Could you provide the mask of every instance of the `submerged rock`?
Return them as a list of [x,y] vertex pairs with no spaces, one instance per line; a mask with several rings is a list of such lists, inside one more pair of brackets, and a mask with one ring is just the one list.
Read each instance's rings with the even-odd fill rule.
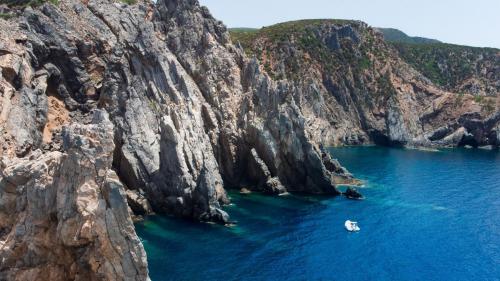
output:
[[241,188],[240,191],[241,194],[251,194],[252,193],[251,190],[250,190],[246,188]]
[[486,146],[482,146],[478,147],[479,149],[486,150],[493,150],[496,148],[492,145],[488,145]]
[[352,187],[348,187],[344,193],[343,194],[346,198],[350,199],[359,200],[364,199],[364,197],[356,188]]
[[204,213],[200,216],[200,220],[202,221],[209,222],[213,222],[225,225],[232,222],[229,219],[229,215],[224,211],[220,209],[212,208],[211,208],[209,212]]

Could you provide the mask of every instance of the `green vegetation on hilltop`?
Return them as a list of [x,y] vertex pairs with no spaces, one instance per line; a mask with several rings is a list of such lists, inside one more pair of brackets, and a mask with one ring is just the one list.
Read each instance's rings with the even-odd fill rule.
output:
[[[319,68],[323,73],[328,74],[352,71],[355,77],[359,77],[363,71],[371,69],[373,65],[372,56],[383,59],[388,56],[386,49],[380,50],[375,46],[376,42],[384,43],[375,39],[374,34],[359,21],[327,19],[318,19],[314,20],[302,20],[282,23],[258,29],[250,29],[242,28],[229,30],[234,43],[239,43],[247,54],[256,56],[263,64],[264,68],[268,74],[277,79],[299,79],[310,72],[309,67]],[[335,32],[332,26],[336,26],[340,30],[348,25],[348,30]]]
[[308,29],[312,27],[316,27],[327,24],[334,25],[340,25],[351,24],[355,22],[351,20],[323,19],[311,19],[309,20],[304,20],[292,21],[278,24],[267,27],[262,27],[261,32],[265,33],[269,37],[273,39],[282,39],[286,36],[290,34],[298,34],[302,33]]
[[240,43],[243,48],[249,53],[253,53],[252,49],[252,45],[257,38],[264,38],[276,42],[288,40],[291,36],[304,34],[307,29],[325,24],[331,24],[342,25],[354,23],[356,21],[348,20],[326,19],[313,19],[309,20],[300,20],[281,23],[259,29],[249,28],[232,28],[229,30],[234,43]]
[[381,31],[383,35],[385,40],[389,42],[401,43],[416,44],[430,44],[441,43],[440,41],[433,39],[426,38],[422,37],[412,37],[401,31],[397,29],[391,28],[376,28],[380,31]]
[[245,50],[246,51],[250,51],[252,43],[254,42],[257,37],[259,33],[259,29],[241,28],[231,28],[229,30],[232,40],[235,44],[241,44],[241,45]]
[[230,28],[228,29],[232,32],[248,32],[257,31],[260,29],[254,28],[249,28],[241,27],[239,28]]
[[[351,73],[355,80],[371,71],[373,75],[378,76],[374,67],[383,65],[389,60],[401,59],[412,66],[435,84],[449,91],[460,93],[461,92],[477,95],[496,96],[500,90],[496,81],[500,81],[500,50],[491,48],[478,48],[440,43],[436,40],[418,37],[410,37],[399,30],[385,29],[385,41],[370,28],[358,21],[342,20],[300,20],[273,25],[259,29],[245,28],[229,29],[234,43],[239,43],[247,54],[258,57],[267,73],[275,78],[296,79],[308,74],[312,66],[327,75],[344,73]],[[376,81],[382,91],[387,93],[391,92],[385,80]],[[331,29],[328,25],[335,25],[338,29]]]
[[494,67],[499,65],[500,61],[500,50],[491,48],[479,48],[440,43],[432,44],[421,44],[393,43],[391,44],[398,50],[400,55],[404,60],[438,85],[451,89],[458,86],[459,83],[469,78],[484,76],[480,71],[495,72]]

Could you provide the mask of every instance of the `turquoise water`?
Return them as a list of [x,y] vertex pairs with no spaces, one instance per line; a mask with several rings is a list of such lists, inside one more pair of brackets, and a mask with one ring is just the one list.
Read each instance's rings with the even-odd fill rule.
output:
[[[269,197],[257,194],[247,195],[231,194],[234,205],[227,208],[232,218],[238,221],[238,226],[230,228],[215,225],[196,223],[165,217],[152,217],[136,226],[146,248],[152,280],[406,280],[500,280],[500,152],[472,150],[454,150],[435,152],[369,147],[335,149],[331,151],[356,176],[366,181],[366,187],[360,190],[368,198],[363,201],[350,201],[341,197],[336,198],[291,196],[283,197]],[[360,233],[347,233],[343,226],[345,219],[356,219],[362,228]]]

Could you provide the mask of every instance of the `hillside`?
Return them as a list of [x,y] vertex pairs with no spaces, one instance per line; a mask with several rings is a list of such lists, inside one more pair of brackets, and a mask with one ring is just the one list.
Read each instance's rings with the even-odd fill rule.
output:
[[467,93],[482,96],[486,96],[497,97],[500,92],[500,50],[492,48],[481,48],[439,43],[429,44],[420,44],[392,43],[403,59],[422,73],[436,84],[449,91],[460,93]]
[[460,93],[466,93],[478,96],[489,96],[496,97],[500,92],[500,50],[493,48],[482,48],[456,45],[443,43],[437,40],[420,37],[412,37],[399,30],[390,28],[377,28],[383,35],[385,40],[393,45],[399,52],[401,58],[439,86],[449,91]]
[[[346,36],[357,36],[350,27],[357,27],[364,32],[364,23],[356,21],[342,20],[303,20],[283,23],[263,28],[259,30],[229,30],[234,42],[241,45],[247,54],[256,55],[257,57],[272,76],[279,79],[286,78],[290,80],[297,78],[309,69],[300,66],[307,62],[301,61],[299,57],[284,57],[284,65],[271,65],[271,60],[265,56],[272,53],[282,51],[281,47],[288,45],[296,47],[300,50],[306,52],[322,64],[322,66],[332,71],[343,66],[359,66],[360,69],[368,67],[368,60],[365,53],[358,55],[353,53],[337,52],[342,48],[342,44],[349,44],[350,43],[336,37],[325,38],[322,33],[327,32],[328,27],[335,26],[346,26],[345,30]],[[360,38],[354,38],[356,41]],[[373,41],[372,37],[369,41]]]
[[[382,32],[384,40],[399,52],[399,56],[407,63],[412,66],[439,87],[451,92],[473,94],[471,95],[496,97],[500,92],[500,50],[492,48],[479,48],[441,43],[437,40],[420,37],[411,37],[396,29],[386,28],[376,28],[373,30]],[[267,38],[275,40],[283,39],[287,36],[292,34],[301,36],[306,26],[316,25],[327,22],[332,23],[341,23],[350,21],[326,20],[305,20],[301,21],[289,22],[259,29],[229,29],[234,42],[240,43],[247,53],[252,54],[256,51],[253,46],[258,39]],[[315,42],[306,42],[308,38],[303,38],[301,47],[307,49],[315,49],[318,45],[314,46]]]
[[414,37],[410,36],[403,32],[397,29],[391,28],[377,28],[383,35],[385,40],[388,42],[402,43],[413,44],[428,44],[441,43],[439,40],[426,38],[422,37]]
[[[247,54],[254,57],[260,61],[263,69],[274,79],[293,81],[294,85],[302,89],[301,100],[308,101],[300,105],[307,108],[308,123],[313,134],[319,135],[325,144],[355,144],[375,142],[381,144],[402,145],[445,145],[453,139],[461,139],[460,144],[469,143],[475,145],[491,142],[490,131],[481,133],[483,140],[463,139],[452,134],[462,135],[461,123],[465,120],[462,116],[475,112],[480,119],[489,118],[498,111],[498,102],[497,95],[493,93],[486,97],[474,97],[471,92],[451,92],[433,81],[435,77],[418,70],[423,63],[433,64],[432,57],[428,61],[416,60],[414,68],[409,56],[401,56],[402,49],[396,49],[393,44],[385,41],[381,33],[362,22],[338,20],[303,20],[278,24],[257,30],[243,31],[232,30],[231,35],[234,42],[241,45]],[[446,77],[452,84],[456,77],[450,74]],[[485,83],[492,88],[498,80]],[[331,125],[334,129],[328,129]]]

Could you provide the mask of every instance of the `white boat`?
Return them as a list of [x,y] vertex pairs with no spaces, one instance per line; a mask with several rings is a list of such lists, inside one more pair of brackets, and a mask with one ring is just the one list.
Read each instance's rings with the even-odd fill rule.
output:
[[360,231],[360,229],[357,222],[352,221],[348,220],[345,222],[345,226],[346,230],[347,230],[351,232],[356,232]]

